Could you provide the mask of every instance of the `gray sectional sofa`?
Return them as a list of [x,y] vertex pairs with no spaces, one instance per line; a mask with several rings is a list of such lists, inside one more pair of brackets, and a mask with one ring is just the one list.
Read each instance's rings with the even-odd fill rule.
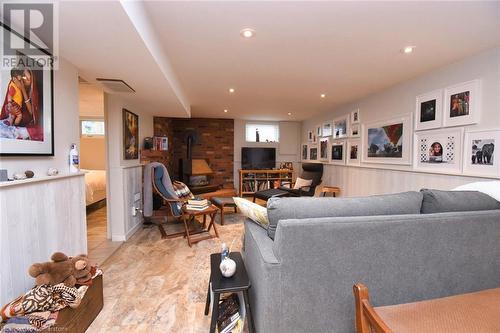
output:
[[289,198],[271,199],[268,203],[269,229],[265,229],[249,220],[245,221],[244,259],[252,285],[250,291],[252,311],[256,330],[260,333],[321,332],[350,333],[355,331],[352,286],[359,281],[369,286],[372,302],[375,306],[404,303],[491,288],[500,287],[500,203],[490,197],[478,192],[452,192],[425,190],[424,191],[360,198]]

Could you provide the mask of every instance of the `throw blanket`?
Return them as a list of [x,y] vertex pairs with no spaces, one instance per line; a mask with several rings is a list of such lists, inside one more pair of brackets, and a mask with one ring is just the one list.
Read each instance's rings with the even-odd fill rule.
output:
[[151,217],[153,214],[153,184],[152,186],[153,172],[154,168],[163,168],[163,175],[162,182],[170,198],[178,198],[173,189],[173,185],[166,168],[163,164],[157,162],[153,162],[148,164],[144,168],[144,175],[143,198],[143,211],[144,217]]
[[58,316],[58,312],[51,313],[49,310],[44,312],[36,312],[23,316],[10,318],[6,324],[2,328],[1,333],[14,333],[35,332],[46,329],[54,325],[56,321]]

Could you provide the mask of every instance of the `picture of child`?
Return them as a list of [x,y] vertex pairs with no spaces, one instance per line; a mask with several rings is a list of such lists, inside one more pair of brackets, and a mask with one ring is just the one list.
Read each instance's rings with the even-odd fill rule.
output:
[[[23,98],[23,94],[20,88],[21,82],[23,74],[23,70],[12,68],[11,71],[11,79],[8,85],[7,92],[7,102],[11,109],[20,109],[22,106]],[[4,121],[6,125],[14,125],[16,126],[20,124],[22,120],[22,113],[15,114],[11,113],[8,118]]]
[[429,162],[440,163],[438,162],[443,162],[443,156],[442,158],[443,153],[443,149],[442,145],[438,142],[434,142],[429,150]]

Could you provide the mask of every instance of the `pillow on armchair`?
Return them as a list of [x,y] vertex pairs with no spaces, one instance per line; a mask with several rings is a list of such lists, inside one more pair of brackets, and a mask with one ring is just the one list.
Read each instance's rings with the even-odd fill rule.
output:
[[303,191],[308,192],[312,183],[312,179],[305,179],[298,177],[297,176],[295,184],[293,188],[297,190],[298,190],[302,189]]

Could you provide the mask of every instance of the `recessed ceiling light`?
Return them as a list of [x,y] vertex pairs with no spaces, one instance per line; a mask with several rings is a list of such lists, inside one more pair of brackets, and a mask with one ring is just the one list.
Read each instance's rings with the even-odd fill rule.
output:
[[415,47],[416,46],[406,46],[402,51],[403,53],[408,54],[412,53],[414,51]]
[[291,116],[293,114],[290,112],[288,112],[288,116]]
[[228,112],[228,109],[225,109],[223,110],[225,114],[226,113]]
[[235,89],[233,88],[229,88],[229,93],[234,93],[235,91]]
[[325,98],[326,96],[327,95],[323,93],[319,96],[322,98]]
[[240,35],[245,38],[251,38],[255,36],[256,32],[254,29],[249,28],[245,28],[240,31]]

